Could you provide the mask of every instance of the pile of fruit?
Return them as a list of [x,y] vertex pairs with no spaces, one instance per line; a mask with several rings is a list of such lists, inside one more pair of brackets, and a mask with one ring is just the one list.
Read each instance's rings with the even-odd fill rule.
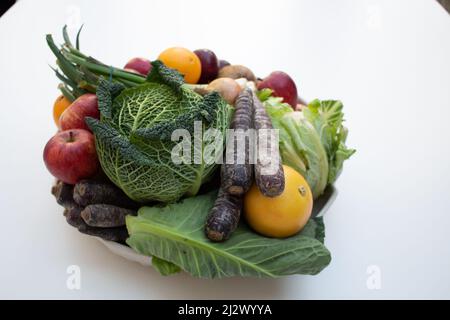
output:
[[[192,50],[176,47],[165,50],[153,62],[143,58],[132,58],[122,69],[109,66],[80,52],[78,34],[75,47],[63,28],[64,45],[56,47],[51,35],[47,35],[47,43],[57,59],[58,69],[54,69],[62,95],[55,100],[53,115],[58,131],[47,143],[44,150],[44,164],[57,181],[51,191],[63,208],[67,222],[83,233],[127,245],[139,253],[152,257],[152,265],[162,274],[167,275],[183,270],[197,277],[211,278],[233,276],[275,277],[293,274],[316,274],[329,264],[331,257],[324,244],[324,225],[321,217],[312,217],[313,202],[338,178],[343,164],[355,151],[345,146],[347,130],[343,125],[342,103],[334,100],[305,102],[299,99],[295,83],[288,74],[277,70],[261,80],[249,68],[219,60],[211,49]],[[256,149],[256,162],[250,162],[253,145],[245,137],[244,162],[237,160],[241,155],[231,147],[236,141],[228,135],[228,128],[247,133],[252,129],[258,134],[278,129],[280,142]],[[174,163],[173,153],[186,141],[173,140],[173,132],[181,128],[190,135],[200,131],[202,142],[188,145],[187,150],[198,161]],[[207,155],[212,149],[221,161],[207,162]],[[276,169],[268,174],[264,171],[271,163],[277,163]],[[195,124],[199,121],[203,124],[198,129]]]

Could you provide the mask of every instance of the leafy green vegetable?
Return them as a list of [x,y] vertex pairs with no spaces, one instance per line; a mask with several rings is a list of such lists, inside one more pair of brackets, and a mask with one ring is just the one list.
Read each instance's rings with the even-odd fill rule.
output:
[[280,153],[284,164],[289,165],[304,176],[311,188],[314,198],[320,196],[328,185],[334,182],[342,169],[343,162],[351,156],[355,151],[346,147],[345,142],[348,130],[342,125],[343,120],[342,103],[338,101],[324,101],[314,100],[302,112],[293,110],[290,105],[283,103],[281,98],[270,96],[271,92],[262,90],[259,95],[263,102],[275,128],[280,130]]
[[345,144],[348,130],[342,125],[343,119],[343,105],[340,101],[330,100],[321,101],[317,99],[308,104],[307,108],[303,112],[306,119],[311,122],[319,134],[320,138],[328,156],[329,168],[328,183],[331,184],[335,181],[342,170],[343,162],[354,154],[355,150],[347,148]]
[[[257,96],[261,102],[267,101],[272,95],[273,91],[271,89],[267,88],[263,88],[263,89],[256,92]],[[283,99],[279,99],[280,103],[282,100]]]
[[203,97],[183,85],[183,78],[177,71],[167,68],[161,62],[155,61],[146,83],[130,88],[125,88],[119,83],[100,81],[97,92],[101,120],[86,119],[96,138],[96,147],[100,162],[106,175],[132,199],[141,202],[157,201],[166,202],[173,202],[185,195],[195,195],[203,182],[207,181],[216,168],[216,163],[206,163],[203,157],[204,151],[210,144],[216,142],[203,139],[199,144],[191,143],[191,155],[199,154],[202,158],[186,163],[177,164],[172,161],[172,150],[179,142],[170,140],[173,129],[186,129],[193,135],[195,120],[203,121],[200,129],[203,135],[209,128],[218,129],[224,137],[229,124],[232,109],[216,92]]
[[166,276],[178,273],[181,271],[181,268],[174,264],[167,261],[161,259],[153,255],[152,260],[152,265],[161,275]]
[[293,168],[304,176],[310,186],[314,199],[322,194],[327,184],[328,172],[329,172],[328,165],[327,156],[318,134],[313,126],[303,118],[301,112],[294,112],[291,106],[281,102],[281,98],[270,97],[264,103],[267,111],[272,121],[274,128],[279,129],[279,143],[280,153],[283,163]]
[[96,93],[101,77],[108,77],[112,82],[119,83],[126,87],[134,87],[145,82],[146,78],[141,75],[108,65],[97,60],[90,56],[85,54],[80,51],[80,38],[81,27],[77,33],[75,46],[74,47],[67,33],[67,28],[64,26],[63,31],[64,44],[58,48],[50,34],[46,36],[47,44],[57,59],[57,63],[59,70],[53,69],[58,79],[62,81],[60,88],[63,94],[71,101],[87,92]]
[[133,249],[142,254],[159,258],[174,264],[194,276],[204,278],[218,278],[235,276],[256,277],[276,277],[295,274],[317,274],[328,265],[331,259],[329,252],[323,244],[324,226],[321,219],[311,219],[301,233],[289,238],[283,239],[266,238],[255,233],[242,223],[227,242],[215,243],[209,241],[204,234],[204,221],[217,196],[216,191],[208,194],[186,199],[181,202],[163,207],[144,207],[140,209],[137,216],[127,216],[127,227],[130,234],[127,242]]

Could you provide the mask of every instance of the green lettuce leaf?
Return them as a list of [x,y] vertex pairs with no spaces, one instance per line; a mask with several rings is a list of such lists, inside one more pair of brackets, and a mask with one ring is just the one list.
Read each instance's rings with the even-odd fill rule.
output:
[[289,238],[283,239],[266,238],[253,232],[243,222],[228,241],[221,243],[213,243],[204,236],[204,225],[206,217],[212,207],[217,196],[216,191],[208,194],[185,199],[181,202],[163,207],[144,207],[140,209],[137,216],[127,216],[126,224],[130,235],[127,241],[128,245],[141,254],[155,257],[169,262],[196,277],[205,278],[219,278],[236,276],[253,277],[267,277],[271,278],[295,274],[317,274],[328,265],[331,259],[329,252],[323,244],[324,227],[321,219],[311,219],[300,233]]
[[279,148],[283,163],[291,167],[303,175],[307,181],[315,198],[321,195],[326,188],[329,169],[326,153],[319,136],[314,127],[303,117],[301,112],[294,112],[291,106],[282,102],[281,98],[269,97],[264,103],[267,112],[271,119],[274,128],[279,129]]
[[164,260],[157,258],[159,257],[153,256],[152,259],[152,265],[161,275],[166,276],[175,274],[180,272],[181,268],[174,264]]
[[323,193],[327,185],[334,183],[342,170],[343,164],[356,150],[346,147],[347,130],[343,125],[343,104],[339,101],[328,100],[326,101],[314,100],[302,111],[293,111],[290,105],[283,103],[281,98],[271,96],[271,90],[263,89],[258,94],[272,120],[273,127],[279,130],[280,139],[279,146],[283,163],[292,167],[304,176],[311,188],[315,199]]
[[354,149],[350,149],[346,147],[345,143],[347,136],[347,130],[343,125],[343,105],[340,101],[332,100],[325,100],[321,101],[317,99],[308,104],[303,113],[305,117],[315,128],[319,135],[327,154],[329,165],[328,183],[331,184],[335,181],[342,170],[343,162],[356,152]]

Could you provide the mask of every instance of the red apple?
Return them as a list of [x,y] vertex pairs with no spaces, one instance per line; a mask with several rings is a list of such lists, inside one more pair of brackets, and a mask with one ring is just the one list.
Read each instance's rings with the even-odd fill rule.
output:
[[139,74],[146,76],[147,76],[150,71],[151,71],[152,67],[150,60],[143,58],[137,57],[128,61],[126,65],[124,67],[125,70],[130,71],[132,70]]
[[289,75],[281,71],[274,71],[267,77],[258,83],[258,90],[268,88],[273,91],[273,95],[278,97],[282,97],[284,101],[289,104],[294,108],[296,107],[298,98],[297,89],[295,83]]
[[124,70],[135,74],[139,74],[139,75],[141,74],[137,71],[133,69],[128,68],[124,68]]
[[50,173],[58,179],[69,184],[74,184],[83,179],[91,177],[96,174],[99,168],[99,164],[95,146],[93,134],[86,130],[80,129],[74,129],[59,132],[48,141],[44,149],[43,157],[46,166]]
[[99,119],[100,115],[98,107],[97,95],[89,93],[81,96],[74,101],[62,114],[60,118],[60,124],[61,130],[77,129],[81,129],[90,130],[85,122],[85,117],[90,117],[94,118]]

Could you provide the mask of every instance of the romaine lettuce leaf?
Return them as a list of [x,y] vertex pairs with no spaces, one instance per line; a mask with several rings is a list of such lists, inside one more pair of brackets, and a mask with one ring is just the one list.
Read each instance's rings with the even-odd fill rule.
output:
[[328,183],[330,184],[334,183],[341,171],[343,166],[343,162],[356,152],[354,149],[350,149],[346,147],[345,143],[348,131],[343,125],[343,105],[340,101],[332,100],[325,100],[321,101],[317,99],[308,104],[307,108],[303,109],[303,114],[308,121],[312,123],[319,135],[327,154],[329,165]]
[[281,98],[271,96],[271,91],[266,89],[259,92],[259,97],[263,102],[275,128],[280,130],[279,137],[280,152],[283,163],[292,167],[304,176],[311,188],[314,198],[319,197],[324,191],[327,185],[334,183],[342,169],[344,161],[350,157],[355,151],[346,147],[345,143],[347,135],[347,130],[342,124],[343,120],[342,105],[341,101],[326,101],[314,100],[303,111],[294,111],[289,104],[283,103]]
[[292,108],[288,104],[282,103],[280,98],[271,97],[263,102],[272,122],[274,128],[279,130],[279,148],[283,163],[291,167],[303,175],[310,187],[315,199],[322,194],[326,187],[329,170],[326,152],[322,144],[319,136],[315,129],[308,121],[304,119],[301,112],[294,112]]

